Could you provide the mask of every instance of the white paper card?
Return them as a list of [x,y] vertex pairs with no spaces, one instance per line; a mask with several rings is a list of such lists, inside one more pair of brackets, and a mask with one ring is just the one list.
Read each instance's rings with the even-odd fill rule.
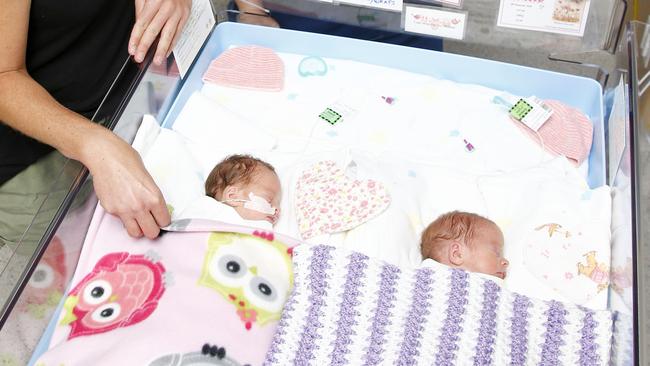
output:
[[533,96],[525,99],[533,108],[521,121],[522,122],[534,131],[538,131],[545,122],[550,118],[553,113],[554,112],[539,99]]
[[439,0],[441,4],[449,5],[457,7],[462,7],[462,1],[464,0]]
[[497,23],[498,26],[530,30],[541,31],[563,34],[578,36],[583,36],[589,11],[590,4],[591,0],[500,0],[500,5]]
[[463,12],[438,10],[438,9],[410,6],[406,6],[404,12],[404,31],[462,40],[464,36],[467,19],[467,13]]
[[401,12],[403,7],[403,0],[340,0],[339,3],[346,4],[375,8],[386,10]]
[[210,0],[192,0],[191,13],[183,29],[179,39],[173,50],[175,60],[182,79],[189,69],[210,32],[215,24],[215,19],[212,10]]
[[460,8],[462,7],[463,0],[420,0],[424,3],[430,3],[441,4],[455,7]]

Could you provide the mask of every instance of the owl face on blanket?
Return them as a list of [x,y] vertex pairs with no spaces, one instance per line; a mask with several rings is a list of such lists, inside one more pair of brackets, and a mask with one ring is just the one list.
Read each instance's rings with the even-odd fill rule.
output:
[[208,249],[205,259],[199,284],[214,289],[235,306],[235,310],[246,329],[250,330],[254,324],[263,325],[270,321],[279,319],[282,309],[293,283],[290,249],[281,242],[273,240],[273,236],[262,235],[258,236],[230,233],[212,233],[209,238]]
[[71,329],[69,339],[79,336],[103,333],[119,327],[126,327],[144,320],[156,309],[158,302],[165,290],[165,268],[157,259],[154,252],[144,255],[134,255],[124,252],[107,254],[98,261],[94,268],[70,293],[64,302],[65,314],[59,325],[69,325]]

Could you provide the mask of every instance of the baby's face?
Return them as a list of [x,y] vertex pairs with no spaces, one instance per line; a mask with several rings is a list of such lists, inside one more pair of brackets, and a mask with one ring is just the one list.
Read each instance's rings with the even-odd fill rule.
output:
[[495,276],[504,279],[506,275],[506,270],[509,263],[503,256],[503,251],[504,239],[501,231],[495,224],[485,224],[474,236],[472,244],[469,247],[469,254],[467,259],[464,263],[462,267],[470,271]]
[[249,220],[265,220],[273,224],[278,220],[280,214],[279,209],[281,197],[281,186],[277,175],[266,167],[259,167],[249,184],[240,187],[237,199],[242,199],[249,200],[249,194],[252,193],[256,196],[258,196],[267,201],[272,207],[276,208],[275,214],[269,214],[253,210],[243,207],[243,205],[238,205],[234,208],[242,218]]

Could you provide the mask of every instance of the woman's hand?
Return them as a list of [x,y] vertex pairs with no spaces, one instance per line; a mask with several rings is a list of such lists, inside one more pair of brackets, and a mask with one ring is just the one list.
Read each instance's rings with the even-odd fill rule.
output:
[[134,58],[136,62],[142,62],[148,50],[158,35],[160,36],[154,58],[154,63],[160,65],[163,61],[172,51],[190,14],[191,8],[191,0],[135,0],[135,6],[136,20],[131,35],[128,48],[129,52]]
[[93,177],[93,184],[101,205],[106,211],[119,217],[129,234],[134,237],[140,237],[144,234],[148,238],[152,239],[158,236],[160,228],[169,225],[170,217],[162,194],[145,168],[139,155],[132,147],[111,132],[102,128],[94,132],[89,138],[84,156],[83,162],[89,169]]

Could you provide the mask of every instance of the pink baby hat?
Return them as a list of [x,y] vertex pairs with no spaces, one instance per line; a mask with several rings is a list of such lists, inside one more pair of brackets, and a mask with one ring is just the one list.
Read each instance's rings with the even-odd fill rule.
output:
[[565,156],[579,166],[589,155],[593,137],[593,127],[588,117],[583,113],[577,109],[556,100],[545,100],[544,103],[553,110],[553,114],[540,128],[536,133],[519,121],[513,119],[518,126],[528,135],[547,150],[557,155],[561,155]]
[[284,82],[284,64],[278,55],[271,49],[258,46],[249,45],[228,49],[212,61],[206,72],[203,76],[203,81],[229,87],[247,89],[269,91],[278,91],[282,90]]

